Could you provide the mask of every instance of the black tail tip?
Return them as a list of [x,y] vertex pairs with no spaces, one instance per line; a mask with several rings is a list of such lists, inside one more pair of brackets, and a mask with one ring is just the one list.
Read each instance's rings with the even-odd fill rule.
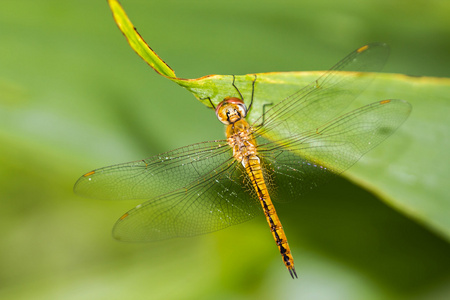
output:
[[292,278],[293,279],[297,279],[298,277],[294,267],[290,268],[288,268],[290,274]]

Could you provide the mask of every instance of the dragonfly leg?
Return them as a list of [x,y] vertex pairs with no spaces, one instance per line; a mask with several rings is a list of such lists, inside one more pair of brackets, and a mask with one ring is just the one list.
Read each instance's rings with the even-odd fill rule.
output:
[[252,82],[252,91],[250,104],[248,108],[248,110],[249,112],[251,108],[253,103],[254,98],[255,84],[257,77],[256,73],[255,75],[254,73],[254,80]]
[[243,97],[240,91],[235,84],[235,75],[232,75],[233,81],[232,79],[232,84],[234,88],[235,88],[239,95],[241,100],[244,101]]
[[211,105],[212,106],[207,108],[213,108],[211,109],[216,110],[216,107],[213,103],[210,97],[206,97],[204,98],[200,98],[198,99],[202,101],[204,100],[208,100],[210,103]]

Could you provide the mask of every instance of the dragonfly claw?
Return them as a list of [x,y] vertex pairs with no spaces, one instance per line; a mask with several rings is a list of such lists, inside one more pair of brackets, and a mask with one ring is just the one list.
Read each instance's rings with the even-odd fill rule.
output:
[[290,268],[288,268],[290,274],[293,279],[299,278],[298,277],[294,267]]

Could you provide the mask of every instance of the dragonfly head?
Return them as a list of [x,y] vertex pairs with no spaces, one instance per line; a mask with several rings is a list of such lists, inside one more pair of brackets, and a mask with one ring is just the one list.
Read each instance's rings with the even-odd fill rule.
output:
[[246,117],[247,111],[247,107],[241,99],[234,97],[226,97],[216,108],[216,116],[223,124],[227,125],[232,124]]

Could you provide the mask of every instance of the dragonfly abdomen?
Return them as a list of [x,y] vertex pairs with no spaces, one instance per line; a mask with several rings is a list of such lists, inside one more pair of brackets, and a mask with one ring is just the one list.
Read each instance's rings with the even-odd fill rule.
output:
[[265,214],[266,218],[275,241],[278,247],[284,263],[293,278],[298,278],[294,266],[294,261],[287,240],[284,230],[276,212],[275,208],[271,200],[264,178],[259,157],[256,155],[250,155],[243,158],[243,165],[245,166],[246,172],[249,177],[256,192]]

